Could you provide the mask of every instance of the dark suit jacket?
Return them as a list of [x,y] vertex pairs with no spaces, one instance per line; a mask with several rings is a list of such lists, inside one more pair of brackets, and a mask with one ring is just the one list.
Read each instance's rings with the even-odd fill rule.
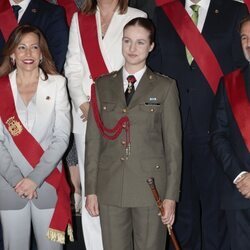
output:
[[163,199],[167,199],[178,200],[181,169],[181,160],[182,156],[181,147],[181,130],[178,93],[175,81],[169,78],[153,73],[148,69],[143,76],[128,107],[126,105],[123,85],[122,70],[100,78],[96,82],[97,93],[100,113],[103,122],[106,127],[111,128],[117,123],[119,119],[125,115],[129,117],[130,122],[131,152],[130,156],[126,160],[125,151],[125,135],[124,130],[116,140],[110,140],[103,138],[98,130],[91,111],[88,119],[86,139],[85,182],[86,194],[97,194],[100,204],[124,207],[138,207],[151,206],[155,203],[149,187],[146,182],[147,177],[154,177],[159,193]]
[[[46,39],[51,53],[58,71],[61,72],[63,69],[64,64],[67,50],[68,42],[68,27],[65,15],[65,11],[62,7],[49,3],[44,0],[31,0],[31,1],[26,10],[19,23],[20,24],[29,24],[35,26],[40,29],[43,33]],[[2,34],[0,34],[0,54],[2,54],[3,46],[4,42]]]
[[[185,47],[169,20],[166,16],[162,9],[158,7],[155,14],[155,22],[157,33],[157,40],[156,49],[152,54],[149,61],[149,65],[153,69],[171,77],[177,80],[178,87],[180,95],[183,127],[185,133],[188,117],[192,119],[192,133],[207,140],[208,136],[211,112],[214,95],[206,80],[194,60],[190,66],[187,61]],[[211,0],[210,6],[207,15],[202,32],[202,34],[215,54],[224,73],[229,73],[245,60],[242,52],[238,30],[239,21],[248,13],[245,5],[231,0]]]
[[[223,193],[222,198],[222,207],[226,209],[235,208],[250,208],[250,200],[243,197],[232,182],[241,171],[246,171],[250,172],[250,154],[246,146],[232,112],[231,107],[228,100],[223,81],[220,84],[215,100],[213,116],[211,128],[212,133],[212,144],[213,150],[217,158],[221,163],[225,175],[221,183]],[[248,98],[250,102],[250,67],[246,66],[243,70]]]
[[155,6],[155,1],[153,0],[130,0],[129,2],[129,6],[145,11],[148,15],[149,18],[152,19],[153,19],[153,17],[156,5]]

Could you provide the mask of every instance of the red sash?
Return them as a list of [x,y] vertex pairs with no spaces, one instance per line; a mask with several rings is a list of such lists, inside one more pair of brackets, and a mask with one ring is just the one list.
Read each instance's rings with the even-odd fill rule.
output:
[[78,9],[74,1],[75,0],[57,0],[58,5],[62,6],[63,7],[64,7],[66,13],[68,25],[70,26],[72,17],[74,13],[78,11]]
[[156,0],[156,4],[161,7],[171,22],[179,36],[194,58],[199,67],[213,92],[216,93],[218,85],[220,79],[223,75],[221,68],[213,52],[204,38],[195,25],[183,6],[179,0]]
[[[109,72],[104,61],[99,45],[98,38],[97,28],[95,15],[86,15],[80,12],[78,13],[79,27],[81,35],[82,44],[84,49],[91,75],[94,80],[104,74],[106,74]],[[126,133],[126,154],[129,155],[130,147],[130,127],[129,120],[127,116],[122,117],[112,129],[108,128],[104,125],[99,113],[95,89],[95,84],[92,84],[91,89],[91,105],[93,112],[94,117],[98,128],[103,137],[110,140],[115,140],[121,133],[124,129]]]
[[[33,168],[38,164],[44,152],[44,151],[40,145],[35,139],[25,128],[19,118],[16,111],[12,92],[8,76],[0,78],[0,95],[1,93],[0,114],[1,118],[4,125],[11,135],[14,142],[22,154]],[[66,180],[65,173],[63,167],[61,173],[56,167],[45,181],[54,187],[56,190],[58,198],[53,216],[51,220],[47,235],[49,239],[58,242],[62,244],[65,243],[65,231],[67,228],[67,232],[71,241],[73,241],[72,222],[71,217],[70,198],[70,190]]]
[[99,46],[96,19],[95,15],[86,15],[82,13],[78,13],[79,26],[81,37],[82,43],[88,64],[92,78],[93,79],[95,80],[96,78],[101,76],[101,75],[109,73],[105,63]]
[[250,118],[249,120],[250,114],[250,104],[248,99],[246,90],[244,77],[240,69],[235,71],[234,71],[224,77],[225,87],[228,99],[231,106],[232,112],[244,140],[249,152],[250,152]]
[[247,6],[249,11],[250,11],[250,0],[244,0],[244,2]]
[[9,2],[9,0],[0,0],[0,29],[4,37],[4,38],[6,42],[11,32],[16,28],[18,24],[11,6]]

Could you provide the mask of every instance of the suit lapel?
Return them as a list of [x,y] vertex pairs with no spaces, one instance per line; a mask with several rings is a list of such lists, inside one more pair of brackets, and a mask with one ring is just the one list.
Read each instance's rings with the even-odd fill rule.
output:
[[33,125],[32,134],[34,134],[34,136],[39,135],[40,132],[44,130],[50,121],[51,117],[51,113],[52,113],[55,106],[55,101],[56,85],[53,81],[53,79],[43,81],[43,75],[41,80],[41,76],[39,79],[36,95],[36,117],[35,121]]
[[37,17],[38,12],[39,14],[39,9],[38,2],[35,0],[31,0],[31,1],[28,6],[23,15],[19,23],[20,25],[25,24],[31,24],[36,23],[35,20]]
[[18,89],[17,91],[16,76],[16,70],[10,73],[10,78],[9,76],[12,91],[13,97],[15,103],[16,105],[17,97],[17,93]]
[[113,94],[112,94],[115,98],[115,100],[116,102],[121,104],[121,108],[122,107],[126,106],[125,96],[124,92],[123,81],[123,68],[121,68],[118,72],[113,75],[113,78],[111,83],[111,87]]
[[250,100],[250,67],[249,62],[246,67],[243,68],[242,72],[244,77],[246,90],[249,102]]
[[116,43],[121,43],[122,30],[121,27],[123,27],[124,18],[123,15],[118,14],[120,13],[116,10],[111,20],[110,24],[106,33],[103,39],[102,40],[100,17],[100,12],[98,11],[96,15],[97,19],[98,38],[100,47],[103,57],[108,69],[109,69],[109,73],[115,69],[113,65],[111,58],[110,60],[110,55],[111,51],[114,51],[114,46],[116,46]]
[[[146,93],[150,93],[154,86],[152,83],[154,82],[154,75],[151,70],[147,68],[141,79],[139,84],[136,89],[136,90],[128,106],[128,109],[130,109],[137,105],[141,101],[142,97],[144,100],[145,98]],[[113,75],[113,78],[111,83],[112,95],[114,98],[114,102],[119,103],[121,107],[122,108],[126,107],[126,103],[124,90],[123,83],[123,74],[122,67],[117,73]]]
[[154,75],[153,75],[151,70],[147,68],[140,81],[132,98],[130,104],[129,102],[128,108],[130,109],[137,105],[143,97],[144,100],[147,92],[148,94],[153,88]]
[[213,34],[217,33],[217,28],[219,32],[220,31],[220,27],[218,24],[222,23],[219,21],[221,18],[222,13],[223,15],[223,10],[222,6],[223,4],[221,0],[211,0],[207,14],[204,25],[202,30],[202,34],[205,38],[208,36],[215,35]]

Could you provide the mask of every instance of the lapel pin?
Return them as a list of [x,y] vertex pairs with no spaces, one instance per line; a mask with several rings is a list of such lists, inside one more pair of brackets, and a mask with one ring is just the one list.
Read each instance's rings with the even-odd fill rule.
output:
[[37,13],[37,8],[36,10],[35,8],[31,10],[33,13]]
[[152,80],[153,78],[153,76],[151,75],[149,75],[149,79]]
[[219,10],[217,9],[215,9],[215,14],[218,14],[219,12]]
[[51,99],[49,95],[48,97],[47,95],[46,100],[50,100]]

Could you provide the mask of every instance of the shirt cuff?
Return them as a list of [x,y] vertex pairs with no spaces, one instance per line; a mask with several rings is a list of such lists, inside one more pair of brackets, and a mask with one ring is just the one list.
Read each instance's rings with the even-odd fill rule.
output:
[[237,175],[233,182],[235,185],[239,179],[246,173],[249,173],[245,171],[242,171],[241,173]]

